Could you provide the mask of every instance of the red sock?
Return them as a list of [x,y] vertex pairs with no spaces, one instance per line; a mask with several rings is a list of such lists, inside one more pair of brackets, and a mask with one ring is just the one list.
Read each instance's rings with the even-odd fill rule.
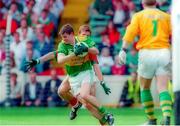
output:
[[72,107],[74,107],[78,105],[78,101],[77,98],[73,97],[69,102],[70,103]]

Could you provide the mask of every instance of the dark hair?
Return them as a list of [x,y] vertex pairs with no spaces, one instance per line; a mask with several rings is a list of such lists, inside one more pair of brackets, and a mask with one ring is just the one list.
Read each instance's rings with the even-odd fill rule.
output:
[[149,6],[153,6],[156,5],[156,0],[142,0],[142,4]]
[[59,35],[62,35],[66,33],[69,34],[74,33],[73,27],[69,24],[65,24],[65,26],[64,24],[60,30]]

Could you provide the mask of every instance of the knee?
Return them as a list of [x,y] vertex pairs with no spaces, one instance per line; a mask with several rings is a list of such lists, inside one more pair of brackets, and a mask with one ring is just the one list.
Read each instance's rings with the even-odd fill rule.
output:
[[64,90],[64,88],[60,86],[58,89],[57,94],[58,92],[59,97],[60,97],[66,94],[66,92],[68,91]]

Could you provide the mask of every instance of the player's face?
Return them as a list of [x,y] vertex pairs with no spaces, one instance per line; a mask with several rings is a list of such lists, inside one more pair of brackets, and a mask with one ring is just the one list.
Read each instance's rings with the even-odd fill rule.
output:
[[61,35],[63,41],[68,42],[72,42],[74,37],[74,34],[72,32],[71,34],[63,33],[65,34]]
[[80,35],[85,36],[90,36],[91,34],[92,33],[88,30],[82,30],[80,33]]

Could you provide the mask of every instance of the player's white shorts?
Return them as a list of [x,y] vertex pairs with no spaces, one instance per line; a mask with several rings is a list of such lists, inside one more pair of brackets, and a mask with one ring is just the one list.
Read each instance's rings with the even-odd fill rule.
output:
[[138,68],[138,74],[143,77],[149,79],[153,78],[153,76],[158,75],[169,75],[171,72],[171,56],[170,49],[155,49],[151,50],[145,49],[143,49],[139,51]]
[[79,92],[82,84],[87,83],[91,85],[92,85],[97,81],[95,75],[94,71],[92,70],[85,70],[87,71],[80,72],[77,76],[71,77],[69,77],[69,80],[72,92],[74,95],[77,95]]

